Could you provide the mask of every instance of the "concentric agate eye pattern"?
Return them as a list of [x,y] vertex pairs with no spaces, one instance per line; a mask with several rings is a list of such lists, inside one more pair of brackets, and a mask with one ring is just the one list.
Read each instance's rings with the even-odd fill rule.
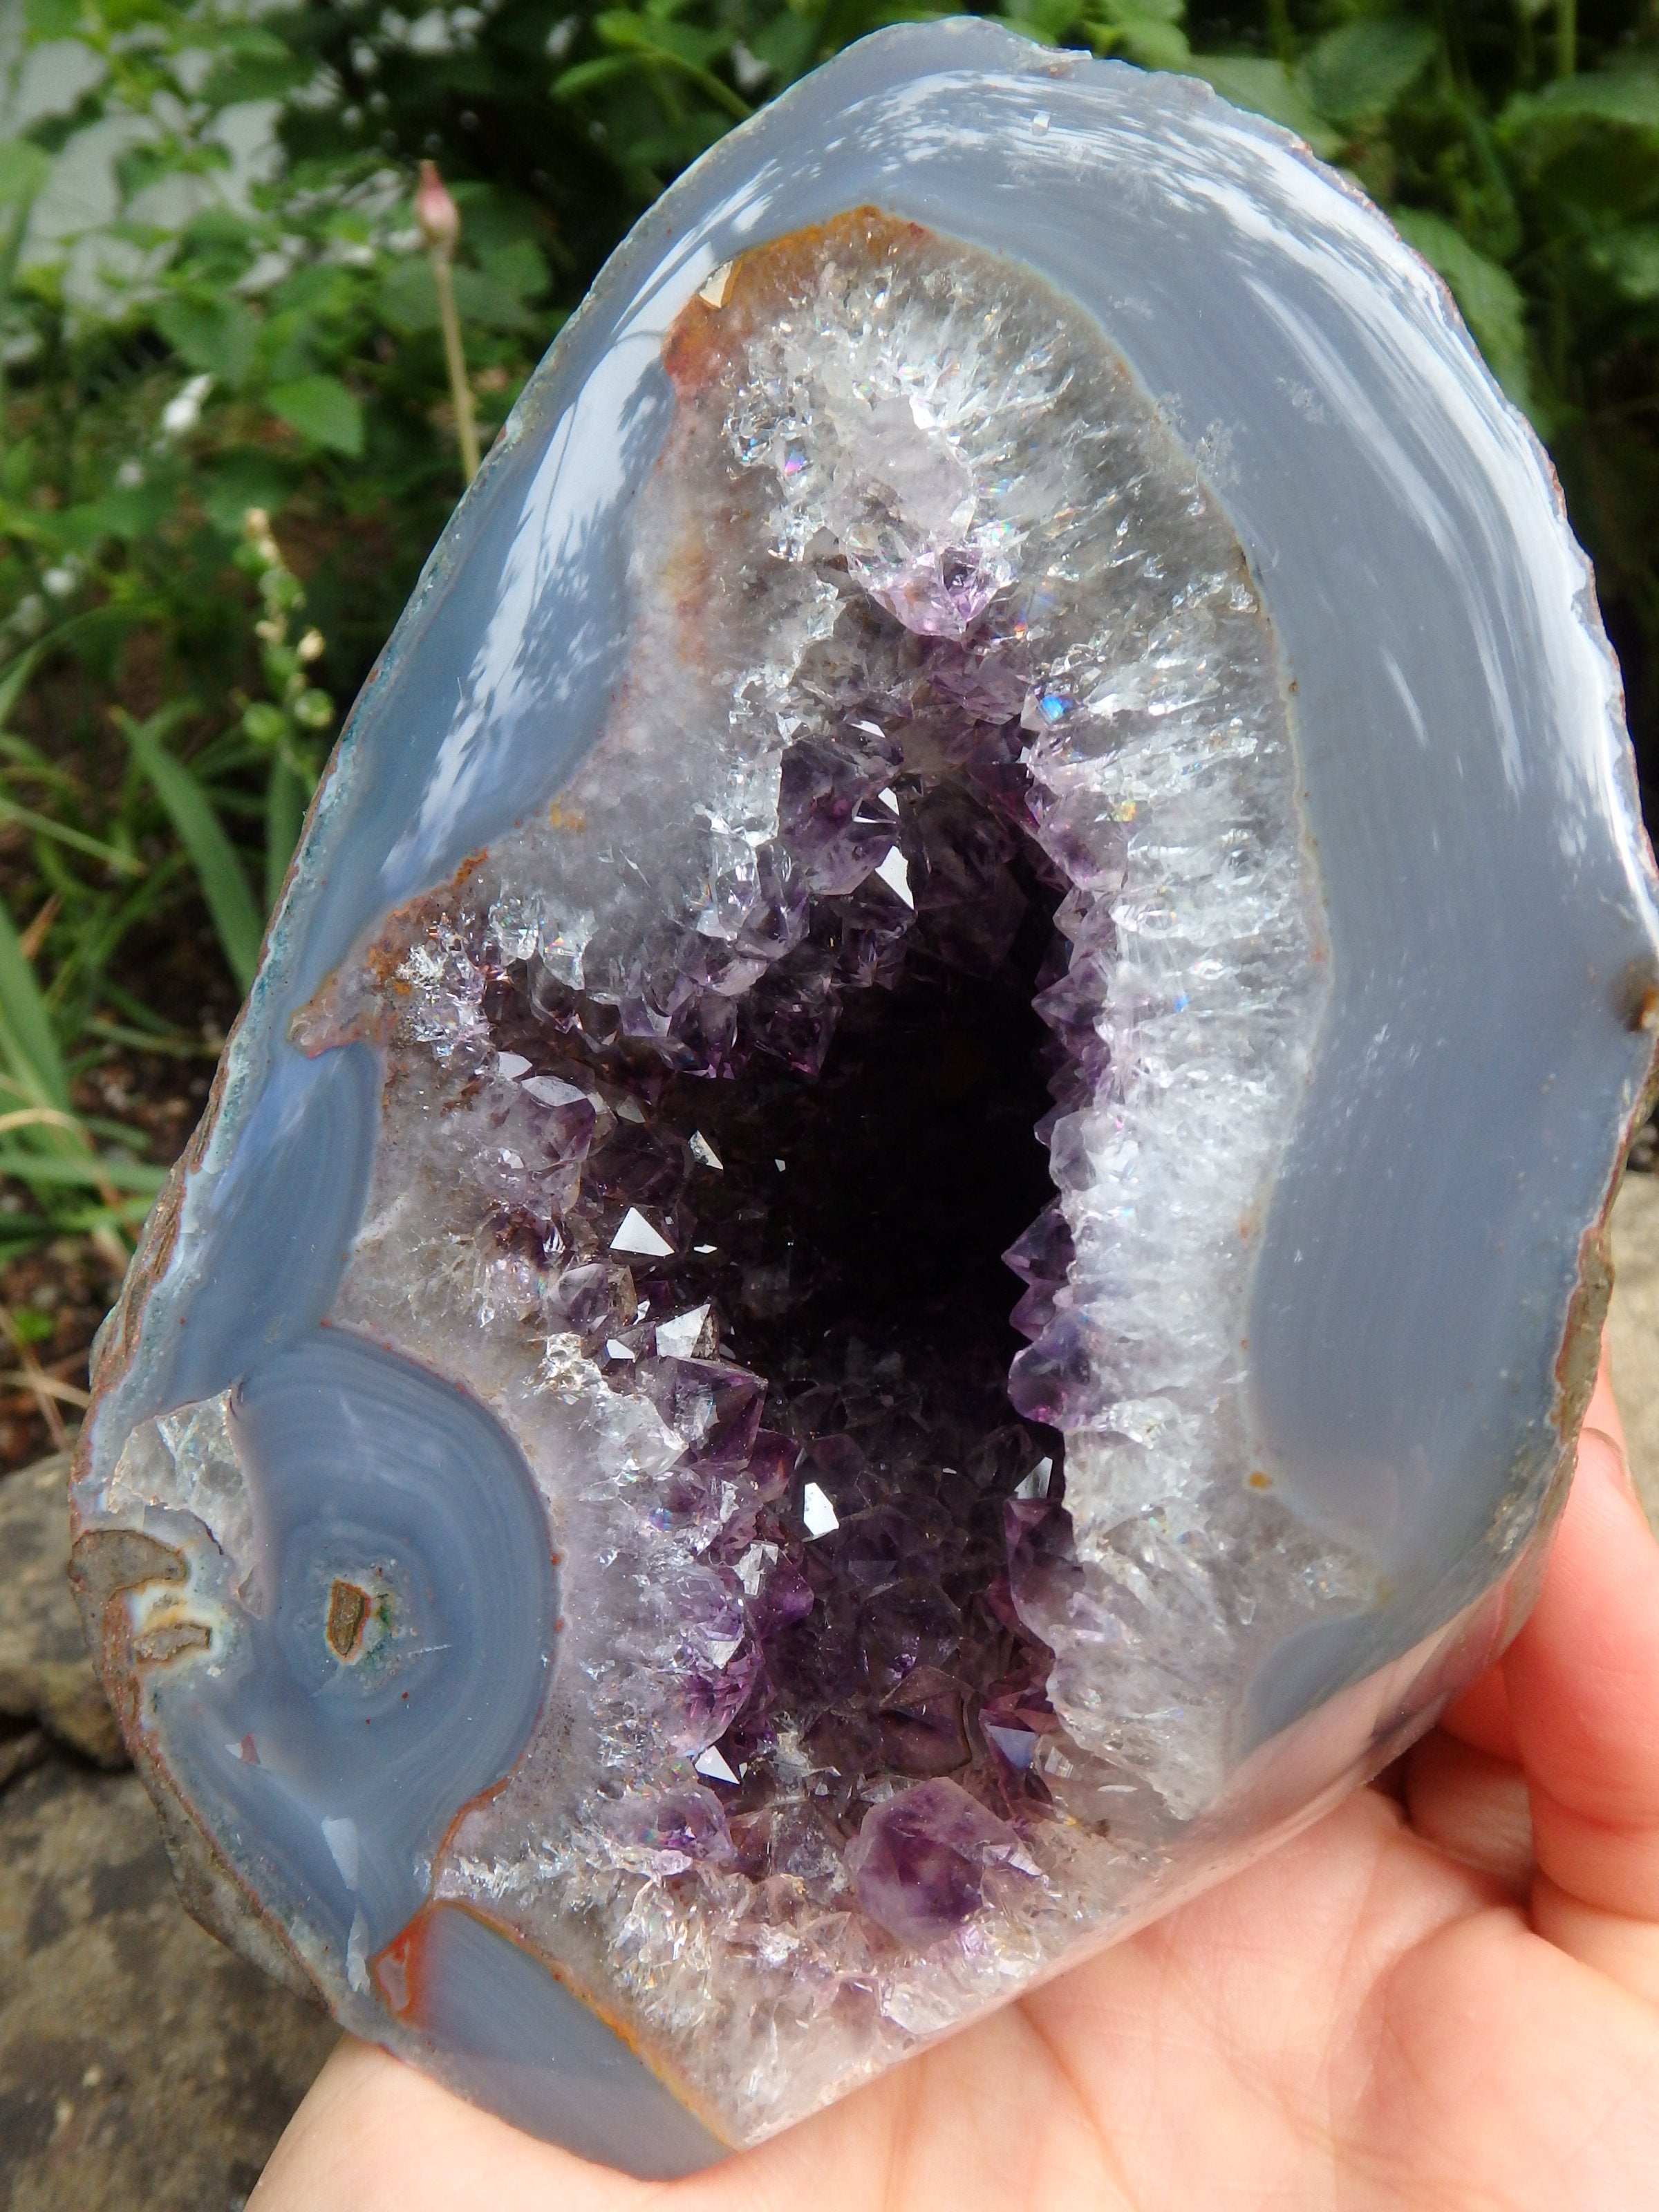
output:
[[793,2120],[1169,1904],[1380,1764],[1498,1649],[1525,1602],[1587,1388],[1604,1285],[1597,1227],[1652,1066],[1659,929],[1613,667],[1542,453],[1483,371],[1441,289],[1376,214],[1282,135],[1187,83],[1057,54],[963,21],[880,34],[825,68],[707,157],[633,234],[538,374],[437,552],[341,744],[197,1145],[158,1210],[102,1350],[74,1492],[83,1607],[193,1910],[341,2017],[529,2128],[641,2172],[679,2172]]

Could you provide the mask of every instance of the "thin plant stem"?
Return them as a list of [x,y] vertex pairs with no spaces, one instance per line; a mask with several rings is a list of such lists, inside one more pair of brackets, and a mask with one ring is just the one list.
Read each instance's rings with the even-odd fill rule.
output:
[[[31,1346],[18,1331],[9,1310],[0,1306],[0,1326],[21,1363],[19,1369],[0,1376],[0,1383],[20,1385],[31,1394],[50,1435],[54,1449],[62,1451],[67,1443],[67,1432],[57,1400],[60,1393],[70,1392],[71,1388],[47,1377]],[[71,1392],[83,1404],[89,1402],[82,1393]]]
[[443,343],[455,416],[457,441],[464,477],[469,484],[478,471],[480,456],[472,397],[467,376],[460,326],[454,295],[450,256],[447,251],[434,247],[430,254],[438,294]]
[[1577,73],[1577,0],[1555,0],[1555,71],[1558,78],[1569,78]]

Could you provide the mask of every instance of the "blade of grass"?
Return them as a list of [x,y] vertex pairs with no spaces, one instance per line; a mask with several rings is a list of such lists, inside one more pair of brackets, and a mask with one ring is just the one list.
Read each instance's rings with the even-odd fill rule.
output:
[[252,982],[262,934],[261,921],[235,851],[205,791],[188,769],[165,748],[165,731],[188,709],[180,702],[140,722],[119,708],[112,711],[135,759],[156,794],[189,854],[228,965],[244,993]]
[[0,1147],[0,1176],[11,1176],[34,1188],[47,1186],[74,1186],[95,1189],[101,1194],[118,1191],[139,1191],[153,1194],[166,1180],[166,1170],[149,1164],[108,1158],[55,1158],[20,1150]]
[[112,896],[100,902],[82,922],[59,972],[58,988],[64,991],[65,970],[75,979],[83,979],[90,997],[107,994],[130,1015],[134,1005],[118,991],[106,971],[128,933],[162,907],[177,878],[189,868],[187,855],[176,849],[156,861],[149,873],[117,902]]
[[56,1109],[62,1116],[71,1115],[67,1080],[47,1004],[23,951],[9,910],[0,901],[0,1054],[13,1081],[33,1105]]
[[18,1214],[0,1214],[0,1262],[49,1240],[59,1233],[58,1225],[45,1216]]
[[47,645],[56,641],[56,632],[47,638],[39,640],[19,656],[0,678],[0,727],[3,726],[13,708],[27,684],[36,664]]
[[[52,1186],[52,1167],[88,1168],[92,1183],[107,1200],[101,1218],[89,1218],[82,1228],[112,1270],[125,1270],[129,1249],[116,1232],[115,1219],[125,1208],[115,1183],[101,1174],[91,1137],[75,1114],[49,1005],[24,952],[5,902],[0,898],[0,1059],[4,1069],[0,1087],[19,1098],[25,1109],[47,1109],[19,1136],[33,1135],[38,1143],[14,1148],[20,1178],[33,1190],[39,1182]],[[57,1180],[82,1181],[78,1176]]]
[[0,729],[0,756],[12,762],[17,769],[36,781],[44,782],[72,798],[77,790],[73,777],[47,761],[31,744],[11,732]]
[[31,1107],[0,1114],[0,1133],[8,1133],[20,1127],[59,1126],[73,1129],[79,1126],[75,1117],[50,1108]]
[[152,1194],[139,1194],[117,1203],[111,1203],[94,1208],[76,1209],[65,1215],[58,1231],[97,1237],[112,1237],[116,1228],[134,1228],[144,1220],[155,1201]]
[[0,793],[0,821],[13,821],[39,835],[46,836],[102,862],[118,872],[137,877],[146,872],[143,862],[90,836],[40,814]]
[[172,1058],[209,1060],[217,1060],[218,1048],[185,1035],[160,1033],[112,1021],[103,1016],[89,1016],[84,1026],[89,1034],[134,1050]]

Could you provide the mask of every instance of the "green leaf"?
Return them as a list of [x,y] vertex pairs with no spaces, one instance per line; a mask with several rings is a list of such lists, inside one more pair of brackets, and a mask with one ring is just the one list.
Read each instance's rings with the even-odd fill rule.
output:
[[1370,16],[1347,23],[1322,37],[1308,54],[1299,70],[1303,88],[1318,112],[1337,124],[1354,125],[1384,116],[1421,73],[1436,52],[1436,37],[1426,26],[1389,16]]
[[1611,279],[1618,291],[1628,301],[1645,304],[1659,301],[1659,225],[1632,225],[1614,231],[1597,241],[1590,251],[1591,264]]
[[[457,264],[452,275],[458,310],[463,321],[483,329],[507,331],[540,331],[542,320],[526,306],[526,300],[545,290],[549,278],[544,260],[532,245],[521,240],[486,253],[483,270]],[[438,295],[430,264],[423,256],[411,256],[392,266],[380,283],[379,298],[380,313],[389,327],[407,337],[439,327]]]
[[206,477],[201,493],[204,508],[216,528],[234,539],[240,539],[246,510],[258,507],[275,516],[286,503],[293,488],[292,471],[271,457],[252,448],[223,453]]
[[55,1334],[57,1324],[52,1315],[25,1306],[15,1306],[10,1312],[11,1332],[17,1343],[33,1345],[46,1341]]
[[125,543],[137,539],[149,539],[173,507],[176,494],[167,483],[153,480],[134,486],[118,485],[93,504],[90,516],[96,538],[107,535]]
[[1101,18],[1086,27],[1091,42],[1100,52],[1121,53],[1139,65],[1150,70],[1184,70],[1191,65],[1189,41],[1179,26],[1185,0],[1098,0]]
[[1190,73],[1206,81],[1224,98],[1240,107],[1273,121],[1303,138],[1314,152],[1328,157],[1340,149],[1342,140],[1319,116],[1284,63],[1256,57],[1195,55],[1188,65]]
[[483,329],[507,331],[534,330],[536,320],[518,294],[496,283],[489,274],[458,265],[452,273],[457,310],[463,325],[471,324]]
[[[1046,45],[1060,45],[1078,27],[1079,18],[1085,11],[1076,0],[1018,0],[1006,11],[1012,26],[1024,33]],[[753,50],[761,56],[763,48],[758,41],[752,41]]]
[[1508,397],[1525,412],[1534,407],[1522,294],[1510,273],[1474,246],[1449,222],[1431,212],[1396,209],[1392,216],[1402,236],[1444,279],[1486,360]]
[[82,16],[82,0],[27,0],[24,21],[33,40],[48,40],[69,37],[79,28]]
[[163,731],[181,710],[166,708],[141,723],[118,708],[112,712],[137,762],[157,794],[191,861],[231,971],[244,993],[250,987],[257,964],[262,933],[260,918],[239,859],[205,792],[185,765],[166,750]]
[[52,167],[51,158],[42,149],[26,140],[15,138],[0,143],[0,203],[9,204],[31,200],[42,186]]
[[28,1103],[67,1113],[70,1110],[68,1084],[47,1004],[21,944],[4,900],[0,900],[0,1054],[15,1087]]
[[700,29],[659,18],[648,21],[628,10],[614,9],[601,12],[593,18],[593,29],[603,43],[621,50],[670,57],[691,70],[705,70],[725,52],[727,39],[720,32]]
[[534,299],[547,289],[550,279],[546,260],[534,244],[527,239],[518,238],[483,249],[479,257],[484,274],[500,288],[521,300]]
[[356,459],[361,455],[363,444],[363,416],[361,403],[338,378],[314,374],[275,387],[265,395],[267,406],[309,442]]
[[[770,89],[777,89],[794,80],[811,66],[817,46],[817,18],[785,7],[748,41],[757,60],[768,65],[774,73]],[[1073,20],[1077,11],[1073,0],[1062,0]]]
[[573,98],[621,79],[629,79],[637,75],[637,64],[633,58],[615,55],[587,60],[572,66],[556,78],[551,89],[560,98]]
[[1555,82],[1537,95],[1524,95],[1511,102],[1500,121],[1505,130],[1533,118],[1599,121],[1643,130],[1659,131],[1659,71],[1632,68],[1577,76]]
[[424,254],[412,255],[394,264],[382,278],[379,291],[379,313],[387,325],[402,336],[410,336],[440,326],[440,312],[437,290],[432,268]]
[[232,295],[181,291],[162,297],[153,312],[156,329],[185,362],[234,388],[241,386],[252,363],[258,332],[258,321],[246,303]]
[[[709,64],[725,54],[730,43],[726,33],[702,30],[674,22],[660,14],[647,18],[623,9],[610,9],[594,16],[593,27],[601,42],[626,55],[637,55],[641,61],[669,68],[686,76],[736,120],[746,119],[751,111],[748,104],[730,86],[713,73]],[[573,70],[559,82],[562,90],[580,72]]]

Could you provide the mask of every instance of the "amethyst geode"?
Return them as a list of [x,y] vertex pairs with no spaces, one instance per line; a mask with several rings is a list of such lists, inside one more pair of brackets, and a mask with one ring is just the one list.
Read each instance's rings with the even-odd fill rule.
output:
[[75,1490],[87,1619],[194,1910],[343,2020],[543,2133],[644,2172],[678,2172],[767,2133],[1154,1911],[1382,1762],[1498,1649],[1523,1603],[1588,1385],[1604,1281],[1595,1230],[1652,1062],[1659,935],[1613,670],[1542,455],[1480,366],[1442,291],[1374,212],[1285,137],[1192,85],[1054,54],[963,21],[882,34],[823,70],[702,161],[636,230],[538,375],[441,547],[341,744],[201,1137],[158,1209],[106,1344]]

